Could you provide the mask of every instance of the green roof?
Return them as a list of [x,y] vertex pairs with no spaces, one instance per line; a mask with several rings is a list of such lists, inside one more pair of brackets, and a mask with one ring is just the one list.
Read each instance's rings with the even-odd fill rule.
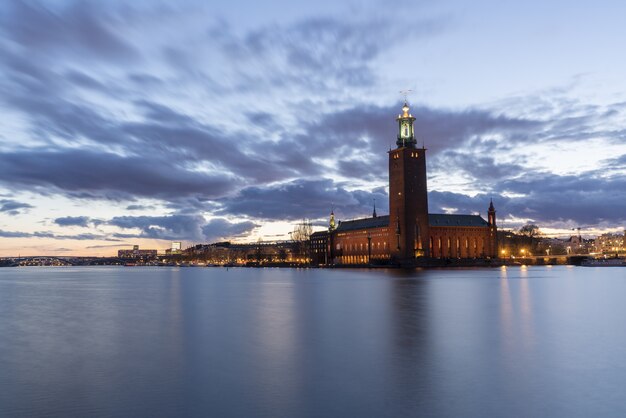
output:
[[326,230],[324,231],[320,231],[314,232],[311,234],[311,238],[315,237],[328,235],[330,233]]
[[446,214],[429,214],[429,227],[454,227],[458,226],[467,227],[484,227],[488,226],[488,222],[483,219],[480,215],[468,215]]
[[344,221],[339,224],[336,231],[340,232],[354,230],[375,228],[382,227],[388,227],[389,223],[389,215],[385,216],[381,216],[374,218],[368,218],[352,220],[348,221]]
[[[488,226],[488,222],[483,219],[480,215],[468,215],[446,214],[429,214],[429,227],[484,227]],[[383,227],[389,226],[389,215],[372,218],[366,218],[340,222],[336,231],[340,232],[345,231]]]

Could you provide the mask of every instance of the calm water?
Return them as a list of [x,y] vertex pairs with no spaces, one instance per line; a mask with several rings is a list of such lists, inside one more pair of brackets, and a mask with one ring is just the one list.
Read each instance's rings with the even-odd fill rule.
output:
[[475,417],[499,416],[550,417],[626,416],[626,268],[538,267],[501,269],[401,271],[183,268],[136,268],[93,267],[87,268],[0,268],[0,416],[60,416],[163,417],[186,416],[236,417],[375,417],[426,416]]

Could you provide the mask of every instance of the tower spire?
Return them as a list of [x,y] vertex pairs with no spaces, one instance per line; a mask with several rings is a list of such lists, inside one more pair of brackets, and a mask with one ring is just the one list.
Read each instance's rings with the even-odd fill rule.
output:
[[377,217],[376,208],[376,200],[374,197],[373,202],[373,218],[376,218]]
[[490,204],[488,210],[488,223],[491,227],[496,225],[496,212],[495,208],[493,204],[493,200],[491,198],[490,200]]
[[405,99],[404,104],[402,108],[402,113],[397,116],[396,120],[398,123],[399,132],[397,136],[397,140],[396,143],[398,148],[415,148],[416,141],[414,134],[414,125],[415,117],[412,116],[410,112],[410,108],[406,99],[406,92],[400,92],[405,94]]

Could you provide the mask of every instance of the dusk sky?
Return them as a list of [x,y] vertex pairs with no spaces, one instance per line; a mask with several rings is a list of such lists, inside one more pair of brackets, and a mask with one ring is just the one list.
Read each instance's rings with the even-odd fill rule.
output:
[[537,223],[544,232],[565,236],[580,226],[581,232],[622,231],[626,224],[626,24],[626,4],[618,1],[436,1],[369,2],[219,1],[158,2],[154,1],[6,1],[0,5],[0,255],[75,254],[111,255],[134,244],[161,250],[180,240],[186,245],[228,239],[247,241],[284,239],[302,217],[322,228],[333,205],[338,220],[369,216],[375,198],[378,214],[387,214],[387,152],[396,139],[396,121],[403,100],[399,90],[413,89],[409,97],[418,143],[427,147],[430,213],[479,213],[485,217],[490,197],[496,206],[500,228],[517,228],[527,222]]

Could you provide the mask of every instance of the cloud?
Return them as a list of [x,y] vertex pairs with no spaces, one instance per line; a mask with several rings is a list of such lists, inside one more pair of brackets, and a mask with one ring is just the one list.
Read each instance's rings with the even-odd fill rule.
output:
[[213,241],[235,237],[243,235],[246,235],[259,226],[257,223],[250,221],[245,221],[236,223],[232,223],[225,219],[221,218],[213,218],[202,227],[202,231],[205,240],[210,242]]
[[[118,199],[129,199],[142,196],[166,199],[199,194],[208,197],[219,197],[230,191],[236,180],[217,174],[188,171],[172,164],[163,158],[148,160],[138,157],[122,157],[115,154],[101,153],[85,150],[61,150],[56,152],[42,151],[27,151],[0,153],[0,179],[7,187],[24,186],[34,189],[49,191],[51,187],[61,192],[71,193],[78,197],[85,197]],[[87,193],[81,196],[81,192]]]
[[236,196],[222,200],[222,208],[217,213],[248,216],[253,218],[269,220],[284,220],[291,221],[306,218],[316,219],[326,217],[334,206],[338,215],[350,217],[371,214],[373,207],[373,199],[376,199],[379,210],[386,211],[388,198],[383,189],[376,189],[372,192],[360,190],[349,191],[329,179],[314,179],[310,180],[296,180],[291,182],[265,187],[250,187],[242,189]]
[[491,197],[493,199],[499,219],[531,219],[540,224],[563,228],[586,227],[605,227],[626,226],[626,175],[617,175],[609,178],[586,173],[579,175],[558,175],[547,173],[527,173],[521,178],[496,181],[491,194],[483,193],[473,196],[449,192],[429,191],[429,204],[431,212],[441,212],[451,208],[455,209],[460,213],[480,212],[484,217]]
[[[288,25],[270,24],[239,34],[225,21],[217,22],[208,33],[209,40],[219,46],[226,63],[232,66],[228,69],[235,73],[241,82],[232,86],[238,89],[258,90],[295,88],[318,92],[326,92],[343,88],[372,86],[378,78],[371,65],[397,40],[410,38],[414,42],[441,33],[447,26],[448,18],[440,16],[431,18],[413,17],[411,24],[399,24],[398,17],[388,18],[379,13],[374,19],[319,17],[300,19]],[[181,55],[176,55],[178,62]]]
[[34,235],[30,233],[15,231],[8,231],[0,230],[0,237],[9,238],[18,238],[33,237]]
[[64,7],[54,8],[49,4],[16,0],[8,4],[0,18],[0,26],[5,37],[10,39],[31,53],[35,53],[39,56],[53,54],[61,52],[78,55],[87,55],[92,59],[104,58],[122,61],[134,60],[138,55],[138,51],[119,36],[119,16],[112,15],[112,10],[100,7],[94,2],[71,2]]
[[0,230],[0,237],[9,238],[46,238],[62,240],[93,240],[116,241],[121,241],[117,238],[108,236],[103,234],[86,233],[73,235],[56,234],[51,232],[45,231],[28,232]]
[[106,224],[125,229],[139,229],[140,233],[117,233],[113,235],[118,238],[147,238],[171,240],[184,240],[202,242],[209,240],[226,238],[251,232],[258,225],[252,221],[231,222],[223,218],[216,218],[206,221],[201,215],[176,214],[160,216],[121,216],[110,219]]
[[9,215],[17,215],[29,209],[33,208],[33,206],[29,204],[9,199],[0,199],[0,212],[5,213]]
[[57,218],[53,221],[58,225],[63,226],[76,226],[87,227],[90,221],[90,218],[85,216],[72,217],[71,215],[66,217]]
[[107,248],[126,247],[130,247],[133,245],[131,244],[113,244],[111,245],[98,245],[88,246],[84,248],[87,249],[98,249]]
[[607,177],[586,173],[579,175],[557,175],[550,173],[526,173],[523,178],[501,181],[496,185],[497,189],[513,194],[519,194],[524,197],[510,199],[504,208],[507,212],[518,215],[527,214],[532,218],[547,223],[562,223],[569,222],[575,226],[612,225],[626,225],[626,175],[618,175]]
[[128,205],[126,208],[126,210],[132,211],[137,210],[150,210],[155,208],[153,206],[145,205],[131,204],[133,205]]

